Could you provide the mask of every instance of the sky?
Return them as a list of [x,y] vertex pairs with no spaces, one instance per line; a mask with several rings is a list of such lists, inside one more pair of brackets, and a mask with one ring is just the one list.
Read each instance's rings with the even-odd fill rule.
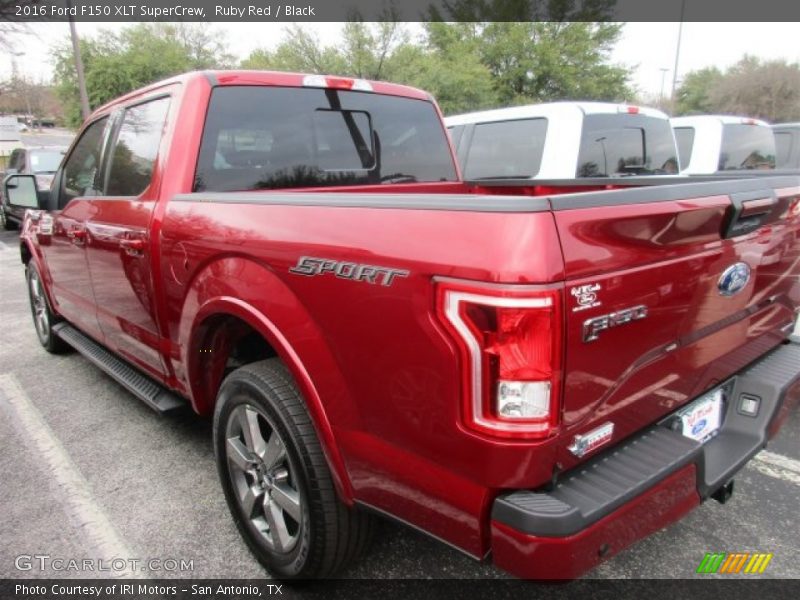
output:
[[[800,24],[791,23],[684,23],[678,71],[678,85],[682,75],[690,71],[709,66],[724,68],[736,62],[746,53],[765,59],[783,58],[791,62],[800,62]],[[611,61],[634,68],[632,82],[640,93],[658,97],[664,79],[664,95],[669,96],[671,90],[679,23],[625,23],[622,36],[611,56]],[[19,37],[17,41],[17,53],[25,53],[16,57],[18,68],[36,81],[49,80],[53,74],[49,52],[52,44],[68,38],[68,23],[31,23],[32,35]],[[231,52],[239,58],[244,58],[253,50],[260,47],[273,48],[284,36],[284,30],[288,23],[268,23],[216,23],[211,25],[218,34],[227,36]],[[337,42],[342,23],[304,23],[303,26],[315,32],[323,45],[329,45]],[[127,25],[122,23],[89,23],[81,22],[76,24],[80,36],[94,36],[102,28],[118,30]],[[12,55],[0,55],[0,80],[7,78],[12,71]],[[413,32],[420,32],[419,24],[409,23]]]

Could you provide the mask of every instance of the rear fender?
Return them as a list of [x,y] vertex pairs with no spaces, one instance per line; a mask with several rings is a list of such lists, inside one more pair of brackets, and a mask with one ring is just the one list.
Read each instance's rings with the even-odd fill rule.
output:
[[217,390],[205,390],[199,373],[203,351],[204,323],[215,316],[233,316],[244,322],[260,334],[274,350],[292,374],[305,400],[341,498],[349,504],[353,502],[353,493],[340,450],[335,440],[332,421],[339,423],[355,416],[349,414],[354,404],[347,401],[348,391],[332,354],[311,316],[289,288],[268,268],[250,259],[241,257],[225,257],[205,266],[193,279],[185,299],[179,329],[181,363],[186,366],[185,378],[187,382],[193,407],[199,414],[212,414]]

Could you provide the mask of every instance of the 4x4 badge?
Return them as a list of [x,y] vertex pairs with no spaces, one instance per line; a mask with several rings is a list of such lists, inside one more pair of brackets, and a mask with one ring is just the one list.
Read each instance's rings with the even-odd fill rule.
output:
[[613,438],[614,422],[607,422],[602,425],[584,434],[576,435],[572,445],[567,448],[571,453],[580,458],[597,448],[609,442]]

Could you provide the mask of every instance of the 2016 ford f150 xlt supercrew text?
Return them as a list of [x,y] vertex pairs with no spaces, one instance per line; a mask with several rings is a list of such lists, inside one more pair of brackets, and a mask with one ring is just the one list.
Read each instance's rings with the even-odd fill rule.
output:
[[33,177],[15,174],[4,182],[10,203],[29,206],[20,240],[38,339],[50,352],[72,345],[159,412],[188,404],[200,415],[214,415],[214,444],[222,487],[236,523],[252,551],[276,576],[329,576],[364,548],[375,512],[406,522],[473,556],[526,578],[572,578],[688,512],[708,497],[727,498],[734,475],[776,432],[800,396],[800,344],[794,331],[800,299],[800,178],[788,177],[710,181],[640,179],[463,183],[437,107],[428,93],[401,86],[345,78],[239,71],[189,74],[137,91],[95,111],[65,157],[49,193],[37,191]]

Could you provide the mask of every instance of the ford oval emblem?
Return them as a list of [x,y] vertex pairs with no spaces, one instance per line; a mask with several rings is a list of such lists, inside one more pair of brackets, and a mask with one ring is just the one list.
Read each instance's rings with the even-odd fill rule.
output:
[[699,433],[703,431],[707,424],[707,420],[702,418],[699,422],[694,425],[691,432],[693,436],[697,436]]
[[727,268],[721,276],[718,282],[718,288],[721,295],[726,296],[731,296],[735,295],[744,289],[750,280],[751,269],[746,263],[740,262]]

